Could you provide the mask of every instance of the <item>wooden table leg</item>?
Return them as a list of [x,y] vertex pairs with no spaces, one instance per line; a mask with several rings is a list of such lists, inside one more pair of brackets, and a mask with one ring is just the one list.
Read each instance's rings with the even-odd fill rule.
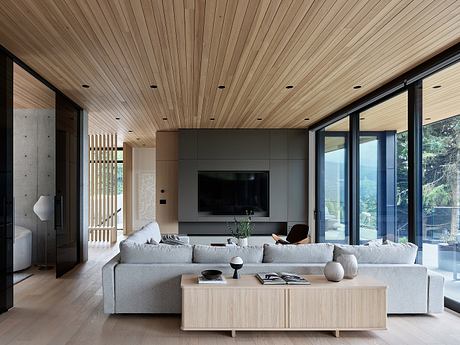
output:
[[340,337],[340,331],[339,330],[335,330],[334,333],[335,337],[338,338]]
[[231,330],[231,334],[232,338],[235,338],[236,336],[236,330]]

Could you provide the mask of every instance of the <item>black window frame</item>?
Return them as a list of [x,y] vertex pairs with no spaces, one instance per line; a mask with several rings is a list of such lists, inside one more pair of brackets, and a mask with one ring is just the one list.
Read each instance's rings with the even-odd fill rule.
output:
[[[421,262],[422,228],[422,133],[423,128],[422,89],[422,83],[425,78],[455,64],[460,62],[460,42],[451,47],[384,85],[308,127],[308,131],[315,133],[328,126],[349,116],[350,144],[350,163],[348,167],[350,195],[349,221],[350,243],[355,245],[359,240],[359,158],[357,163],[356,161],[359,156],[359,114],[363,111],[394,97],[403,92],[408,92],[407,108],[408,112],[408,179],[409,183],[408,208],[408,239],[419,246],[419,252],[417,256],[417,262]],[[445,306],[460,313],[460,303],[445,296]],[[318,194],[318,176],[316,176],[315,188],[316,192],[314,218],[318,220],[319,199]],[[318,221],[316,221],[316,233],[318,236]]]

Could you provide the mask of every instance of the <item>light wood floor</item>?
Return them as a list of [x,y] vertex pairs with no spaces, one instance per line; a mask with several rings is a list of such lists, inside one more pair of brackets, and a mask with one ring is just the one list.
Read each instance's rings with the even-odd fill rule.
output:
[[460,344],[460,315],[447,311],[437,316],[390,316],[388,324],[388,330],[371,332],[341,332],[341,338],[335,339],[330,332],[238,332],[236,338],[231,338],[229,332],[180,332],[180,317],[176,315],[171,316],[159,315],[125,315],[109,316],[104,314],[102,308],[101,267],[117,250],[117,246],[92,245],[90,249],[89,260],[58,280],[54,279],[54,272],[41,272],[35,270],[33,276],[15,286],[15,308],[0,316],[0,345],[16,345],[105,344],[109,345],[152,344],[185,344],[189,345],[208,344],[287,345],[304,344],[426,344]]

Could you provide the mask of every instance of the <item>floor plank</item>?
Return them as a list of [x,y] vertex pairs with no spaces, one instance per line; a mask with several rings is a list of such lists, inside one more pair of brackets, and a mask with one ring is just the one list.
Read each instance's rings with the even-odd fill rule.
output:
[[80,265],[60,279],[55,280],[53,271],[43,272],[32,267],[33,276],[15,286],[15,307],[8,312],[0,315],[0,345],[119,345],[139,344],[144,345],[158,344],[167,345],[202,345],[221,344],[280,345],[321,344],[325,345],[340,344],[366,345],[411,344],[458,344],[460,337],[460,315],[447,310],[441,315],[418,315],[390,316],[388,322],[388,330],[371,332],[341,332],[341,338],[335,338],[331,332],[237,332],[237,338],[231,338],[230,332],[184,332],[180,330],[180,317],[176,315],[104,315],[102,305],[101,268],[118,250],[118,245],[91,244],[88,263]]

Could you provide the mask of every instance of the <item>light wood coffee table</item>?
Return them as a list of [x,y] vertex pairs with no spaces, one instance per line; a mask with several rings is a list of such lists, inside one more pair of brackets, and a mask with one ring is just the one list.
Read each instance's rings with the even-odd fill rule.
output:
[[336,283],[327,281],[323,276],[311,275],[303,276],[312,283],[308,286],[282,285],[272,286],[262,285],[254,275],[243,275],[238,281],[226,276],[227,284],[223,285],[207,284],[197,284],[197,275],[182,275],[181,283],[182,291],[182,330],[229,330],[235,337],[236,331],[253,330],[280,330],[284,331],[319,330],[333,331],[337,338],[340,331],[351,330],[377,330],[386,329],[387,315],[387,286],[373,278],[362,276]]

